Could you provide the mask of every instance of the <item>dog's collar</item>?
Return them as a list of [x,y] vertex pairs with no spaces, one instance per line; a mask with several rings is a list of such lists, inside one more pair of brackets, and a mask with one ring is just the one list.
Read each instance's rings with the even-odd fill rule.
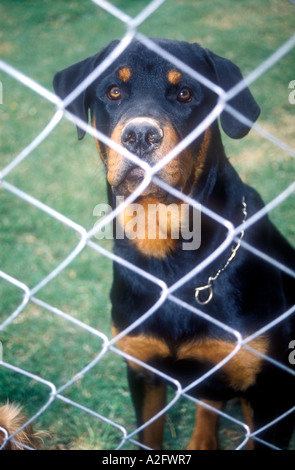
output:
[[[212,300],[213,296],[213,282],[217,280],[221,273],[225,271],[229,265],[236,255],[237,252],[240,247],[242,238],[244,237],[244,230],[241,230],[239,238],[237,244],[231,248],[231,254],[224,266],[220,269],[217,272],[214,276],[209,276],[208,280],[206,285],[199,287],[195,288],[195,299],[198,304],[202,305],[206,305]],[[247,205],[245,201],[245,196],[242,199],[242,207],[243,219],[242,223],[245,224],[247,217]],[[201,292],[207,293],[207,297],[205,300],[201,300],[200,297]]]

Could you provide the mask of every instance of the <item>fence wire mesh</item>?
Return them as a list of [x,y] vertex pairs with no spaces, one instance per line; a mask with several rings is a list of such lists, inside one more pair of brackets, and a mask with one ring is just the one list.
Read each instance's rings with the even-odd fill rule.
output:
[[[120,437],[117,449],[124,448],[128,443],[139,445],[136,436],[140,429],[124,424],[124,417],[118,421],[105,412],[101,413],[87,407],[80,402],[69,398],[66,393],[73,385],[79,383],[98,366],[104,367],[103,357],[111,353],[139,364],[147,370],[168,381],[176,389],[166,405],[151,421],[166,413],[180,400],[184,399],[195,404],[201,403],[189,395],[189,390],[199,382],[206,381],[208,377],[227,363],[243,347],[251,349],[248,343],[294,314],[295,305],[274,320],[246,339],[235,329],[207,315],[205,309],[186,304],[175,295],[178,289],[194,276],[200,272],[228,248],[239,235],[242,227],[233,227],[231,223],[205,207],[201,208],[206,214],[227,229],[227,235],[223,243],[200,264],[169,288],[164,282],[116,255],[107,247],[97,241],[96,234],[110,223],[125,207],[136,199],[152,180],[166,191],[196,207],[195,201],[181,194],[155,176],[157,172],[171,161],[182,150],[198,137],[225,109],[244,123],[253,125],[254,131],[282,151],[295,158],[295,150],[258,124],[249,123],[247,119],[227,103],[246,85],[242,82],[226,92],[158,45],[139,31],[139,26],[152,15],[157,14],[165,0],[152,0],[136,17],[131,17],[110,2],[103,0],[92,0],[97,6],[124,23],[126,30],[118,45],[90,75],[68,96],[62,101],[52,92],[6,62],[0,60],[0,70],[24,87],[28,88],[55,107],[52,118],[40,133],[15,157],[0,171],[0,183],[3,190],[51,218],[71,231],[78,237],[73,249],[45,276],[32,286],[26,284],[8,272],[0,271],[0,276],[4,283],[20,292],[21,300],[13,311],[2,313],[1,331],[8,329],[10,325],[19,321],[28,307],[34,305],[49,313],[53,321],[58,317],[97,339],[99,346],[99,351],[81,370],[77,370],[66,382],[58,384],[46,379],[46,364],[40,375],[5,361],[5,351],[2,351],[1,368],[28,378],[41,385],[45,402],[28,420],[22,427],[35,422],[44,413],[58,402],[74,407],[113,427]],[[182,141],[157,164],[153,168],[143,162],[137,157],[120,147],[119,152],[145,170],[146,176],[140,185],[122,205],[95,224],[90,230],[72,220],[9,181],[9,176],[47,139],[54,138],[52,134],[65,118],[112,148],[117,149],[116,144],[107,136],[96,130],[67,111],[66,107],[113,63],[135,38],[145,47],[153,51],[214,91],[219,97],[217,104],[211,113]],[[42,292],[51,282],[59,278],[87,248],[114,262],[125,266],[141,278],[147,279],[160,289],[161,294],[158,300],[142,317],[116,337],[112,338],[99,329],[89,325],[71,314],[42,299]],[[211,323],[215,324],[235,338],[236,346],[230,354],[197,381],[184,388],[175,379],[123,352],[117,346],[118,341],[151,316],[167,299]],[[250,85],[256,82],[295,47],[295,33],[245,78],[245,83]],[[286,187],[261,210],[247,219],[242,229],[246,230],[264,216],[287,200],[295,191],[295,181]],[[201,404],[218,414],[228,422],[236,425],[242,433],[242,439],[234,448],[242,449],[251,436],[258,440],[263,429],[259,429],[253,434],[244,420],[224,411],[219,411],[207,404]],[[295,271],[241,239],[242,248],[295,277]],[[4,446],[7,438],[16,442],[19,429],[8,437],[6,429],[0,428],[4,438]],[[293,369],[276,362],[275,366],[285,369],[287,373],[295,375]],[[275,362],[270,358],[264,355],[264,360]],[[294,407],[285,414],[294,412]],[[271,426],[275,423],[271,422],[266,426]],[[141,427],[145,427],[150,423],[146,423]],[[91,394],[96,392],[90,389]],[[259,353],[252,349],[255,354]]]

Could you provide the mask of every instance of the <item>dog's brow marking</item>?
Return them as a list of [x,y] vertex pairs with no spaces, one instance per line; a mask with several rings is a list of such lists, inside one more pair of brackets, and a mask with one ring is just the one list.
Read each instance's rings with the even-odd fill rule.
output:
[[132,73],[129,67],[126,66],[119,69],[118,72],[119,79],[123,81],[123,82],[127,82],[131,77]]
[[171,69],[168,73],[168,80],[172,85],[176,85],[179,84],[182,79],[182,73],[175,69]]

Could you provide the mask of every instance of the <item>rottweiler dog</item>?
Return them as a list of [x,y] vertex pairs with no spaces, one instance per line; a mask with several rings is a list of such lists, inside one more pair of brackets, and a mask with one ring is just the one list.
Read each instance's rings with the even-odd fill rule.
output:
[[[289,314],[283,321],[270,323],[286,312],[292,313],[295,296],[294,274],[295,251],[265,215],[243,231],[244,222],[263,208],[263,202],[257,192],[242,181],[225,155],[219,125],[228,136],[235,139],[244,137],[261,111],[245,83],[243,89],[229,101],[229,105],[248,119],[243,121],[225,110],[199,133],[191,134],[216,106],[219,98],[214,86],[227,91],[244,79],[237,65],[196,44],[154,38],[154,43],[178,59],[177,65],[135,40],[66,108],[87,123],[90,111],[91,125],[119,145],[114,148],[101,139],[95,140],[106,170],[109,199],[112,207],[117,207],[117,197],[124,200],[136,191],[135,206],[126,206],[119,216],[123,236],[115,236],[115,254],[149,274],[143,276],[115,262],[111,293],[113,334],[118,337],[117,345],[126,355],[129,386],[136,413],[140,441],[145,447],[157,449],[163,446],[164,409],[166,401],[166,384],[178,385],[189,395],[201,401],[197,407],[195,427],[187,449],[213,449],[217,447],[217,415],[224,402],[234,397],[241,397],[246,421],[254,434],[252,448],[287,447],[294,427],[294,370],[290,360],[290,341],[295,339],[294,325]],[[114,50],[119,42],[113,41],[100,52],[57,73],[54,78],[54,89],[61,98],[65,98]],[[240,229],[232,242],[208,263],[206,259],[227,240],[228,228],[223,219]],[[274,264],[246,249],[241,240],[279,262]],[[179,60],[206,78],[213,86],[179,66]],[[157,168],[146,184],[147,168]],[[174,158],[161,165],[166,155],[174,151]],[[82,139],[86,131],[78,127],[78,138]],[[186,145],[173,149],[187,137]],[[201,205],[201,217],[193,218]],[[131,325],[126,335],[119,334]],[[136,156],[132,161],[126,152]]]

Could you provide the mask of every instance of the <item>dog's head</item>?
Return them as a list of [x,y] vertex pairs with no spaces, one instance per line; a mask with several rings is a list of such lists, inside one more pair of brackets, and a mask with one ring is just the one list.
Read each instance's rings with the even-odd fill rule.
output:
[[[181,69],[147,48],[136,40],[85,90],[68,106],[68,110],[87,123],[89,109],[93,126],[151,166],[155,165],[168,153],[207,116],[216,104],[218,97],[212,90]],[[159,39],[155,43],[226,91],[243,79],[240,70],[230,61],[222,58],[196,44]],[[215,137],[210,127],[204,132],[156,174],[161,180],[187,194],[191,194],[192,190],[205,168],[210,165],[208,161],[209,149]],[[144,170],[110,147],[97,140],[97,145],[107,169],[107,179],[114,193],[127,196],[136,188],[145,175]],[[54,90],[63,99],[82,82],[108,55],[119,44],[115,40],[98,54],[57,73],[54,78]],[[253,122],[257,119],[260,110],[246,86],[229,104]],[[231,138],[240,138],[248,133],[250,128],[225,111],[219,116],[223,129]],[[143,195],[166,201],[167,193],[152,182],[144,191]],[[82,129],[78,127],[78,136],[81,140],[85,133]]]

